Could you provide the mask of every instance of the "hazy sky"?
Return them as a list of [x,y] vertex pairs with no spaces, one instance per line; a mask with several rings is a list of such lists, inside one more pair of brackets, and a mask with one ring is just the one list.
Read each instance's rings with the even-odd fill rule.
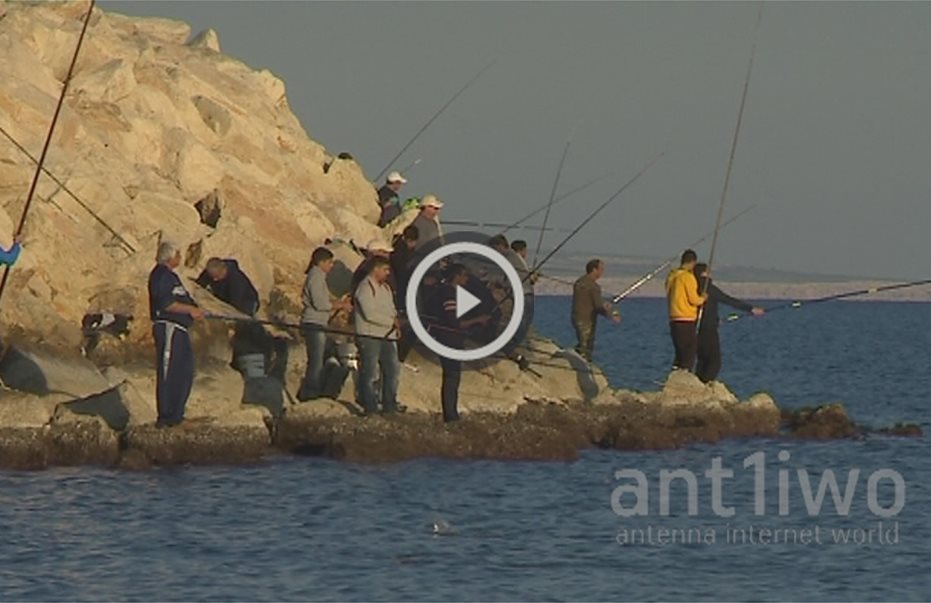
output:
[[[546,203],[566,138],[576,129],[560,188],[565,191],[616,168],[621,174],[554,208],[551,223],[565,228],[576,225],[654,155],[665,149],[666,156],[574,240],[571,249],[640,256],[668,256],[712,229],[722,189],[757,13],[756,3],[406,2],[336,2],[102,1],[105,10],[189,21],[195,33],[210,26],[218,31],[222,50],[254,67],[270,69],[286,82],[289,102],[311,136],[335,152],[350,151],[372,178],[457,89],[493,58],[499,61],[446,111],[398,162],[400,168],[421,157],[405,193],[436,192],[448,202],[444,217],[509,222]],[[722,233],[717,254],[719,263],[800,271],[911,278],[928,276],[931,208],[931,3],[767,2],[765,6],[727,206],[730,214],[756,202],[760,206]],[[543,246],[554,245],[563,235],[550,234]]]

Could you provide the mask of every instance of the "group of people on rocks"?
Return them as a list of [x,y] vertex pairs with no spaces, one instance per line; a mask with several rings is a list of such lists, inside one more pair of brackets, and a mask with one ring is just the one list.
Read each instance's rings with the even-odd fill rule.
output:
[[[334,251],[322,245],[312,251],[302,291],[303,309],[300,326],[306,349],[306,368],[296,397],[300,402],[338,396],[349,373],[357,368],[356,396],[364,414],[394,414],[407,409],[397,398],[403,363],[415,340],[405,315],[408,281],[426,245],[444,243],[438,215],[444,203],[432,194],[420,198],[418,215],[388,246],[377,239],[366,245],[364,258],[353,272],[347,291],[333,292],[328,277],[336,265]],[[158,248],[157,264],[149,276],[150,309],[157,355],[158,427],[180,424],[194,377],[193,355],[188,329],[205,315],[174,271],[182,260],[179,248],[165,241]],[[758,315],[764,311],[725,294],[710,281],[705,264],[699,264],[694,250],[682,254],[680,267],[669,273],[666,283],[670,330],[675,352],[674,368],[695,372],[704,383],[715,379],[721,367],[720,344],[717,331],[719,302]],[[465,263],[447,260],[430,269],[423,281],[429,288],[428,329],[441,344],[460,350],[468,338],[479,337],[500,319],[501,300],[491,292],[502,283],[482,281]],[[599,282],[605,271],[605,262],[595,258],[586,264],[585,273],[573,283],[571,322],[577,336],[576,353],[591,363],[599,315],[619,324],[622,316],[604,296]],[[527,242],[495,235],[487,243],[510,263],[521,279],[521,290],[511,294],[523,296],[525,310],[515,336],[505,346],[502,353],[526,371],[531,365],[519,349],[525,347],[533,315],[534,290],[539,274],[527,264]],[[197,282],[250,318],[254,317],[260,305],[257,291],[234,259],[211,258]],[[236,323],[232,337],[233,366],[242,370],[236,359],[248,354],[267,353],[272,344],[261,323],[246,320]],[[442,380],[440,395],[444,421],[457,421],[462,362],[441,356]],[[379,192],[379,225],[389,224],[403,212],[398,194],[406,181],[398,172],[392,172]],[[461,287],[490,302],[465,316],[459,316],[457,290]],[[278,350],[278,377],[283,383],[286,351]]]

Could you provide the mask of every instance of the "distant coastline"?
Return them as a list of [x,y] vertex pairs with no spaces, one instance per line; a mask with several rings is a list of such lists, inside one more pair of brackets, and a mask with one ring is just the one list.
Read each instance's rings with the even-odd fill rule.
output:
[[[799,300],[814,299],[857,290],[879,287],[894,284],[899,281],[866,280],[777,282],[762,282],[730,281],[722,279],[716,283],[731,295],[751,300]],[[931,284],[907,289],[853,297],[848,301],[888,301],[931,302]],[[663,287],[664,274],[660,274],[636,291],[630,297],[642,298],[661,297],[665,295]],[[607,296],[624,290],[639,278],[639,275],[624,277],[605,277],[602,281],[602,288]],[[537,295],[571,295],[571,285],[544,279],[539,282],[536,289]],[[574,275],[551,275],[569,281],[574,280]]]

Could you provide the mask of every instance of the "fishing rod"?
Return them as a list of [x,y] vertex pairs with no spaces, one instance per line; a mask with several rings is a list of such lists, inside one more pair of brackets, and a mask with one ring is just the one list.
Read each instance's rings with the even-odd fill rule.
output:
[[[51,142],[52,138],[74,70],[85,35],[92,15],[96,0],[90,0],[89,6],[63,85],[54,114],[52,118],[46,138],[30,187],[21,217],[14,235],[14,240],[18,240],[22,234],[44,164]],[[10,266],[6,264],[0,286],[0,298],[4,292],[10,273]]]
[[[853,297],[873,294],[916,287],[931,284],[931,279],[919,280],[882,286],[866,288],[828,296],[806,300],[798,300],[774,306],[768,308],[764,308],[766,314],[773,312],[790,309],[797,309],[806,306],[821,303],[836,301]],[[745,315],[735,314],[730,314],[727,319],[728,322],[733,322],[743,317]]]
[[410,164],[404,168],[400,170],[399,169],[399,173],[403,175],[405,174],[418,165],[422,162],[422,158],[418,158]]
[[[70,189],[65,183],[49,170],[43,166],[41,171],[44,173],[66,193],[97,222],[107,230],[113,237],[123,245],[130,254],[135,253],[137,250],[108,224]],[[20,143],[4,128],[0,125],[0,133],[5,137],[21,152],[35,164],[38,165],[38,160]]]
[[[515,226],[507,224],[494,222],[482,222],[463,220],[443,220],[445,226],[465,226],[481,228],[493,228],[497,229],[508,228],[513,229],[515,228],[523,230],[534,231],[543,230],[542,227],[533,225],[523,226]],[[569,232],[570,229],[553,227],[545,227],[546,232]]]
[[[653,166],[666,153],[663,151],[650,160],[647,164],[620,188],[597,208],[584,220],[577,226],[535,266],[534,270],[539,270],[544,265],[570,241],[583,228],[611,203],[615,200]],[[532,272],[525,279],[529,277]]]
[[450,105],[490,68],[497,62],[497,58],[487,64],[448,100],[416,133],[388,163],[376,177],[374,181],[379,182],[391,168],[391,167],[413,144],[430,126]]
[[[657,275],[679,259],[679,256],[675,256],[661,264],[651,271],[643,275],[623,291],[619,293],[611,298],[611,303],[615,304],[627,297],[651,280]],[[756,207],[756,205],[751,205],[732,217],[720,226],[723,229]],[[688,246],[691,248],[696,247],[711,237],[713,233],[710,232]]]
[[539,233],[538,239],[531,264],[536,270],[536,261],[539,255],[544,238],[548,221],[556,195],[563,168],[573,139],[575,134],[575,130],[573,130],[566,142],[557,170],[550,196],[547,204],[542,227]]
[[[620,170],[614,170],[591,180],[554,198],[552,205],[556,205],[565,200],[600,182],[605,180],[618,174]],[[547,205],[544,205],[526,215],[522,218],[506,226],[501,234],[506,234],[509,230],[521,227],[522,224],[546,209]]]
[[[699,295],[706,295],[712,274],[712,269],[728,190],[741,127],[757,44],[757,34],[762,16],[763,3],[759,3],[757,17],[754,29],[753,43],[742,92],[738,115],[731,147],[729,159],[726,171],[725,180],[719,205],[711,248],[707,265],[707,278],[703,280]],[[704,306],[700,306],[696,323],[696,330],[700,329],[701,324],[704,313]]]

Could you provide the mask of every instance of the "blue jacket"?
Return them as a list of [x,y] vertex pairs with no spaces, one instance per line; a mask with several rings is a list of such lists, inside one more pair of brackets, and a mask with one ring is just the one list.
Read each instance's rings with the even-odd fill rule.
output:
[[13,266],[20,255],[21,247],[19,243],[14,243],[9,250],[4,249],[0,246],[0,265]]

